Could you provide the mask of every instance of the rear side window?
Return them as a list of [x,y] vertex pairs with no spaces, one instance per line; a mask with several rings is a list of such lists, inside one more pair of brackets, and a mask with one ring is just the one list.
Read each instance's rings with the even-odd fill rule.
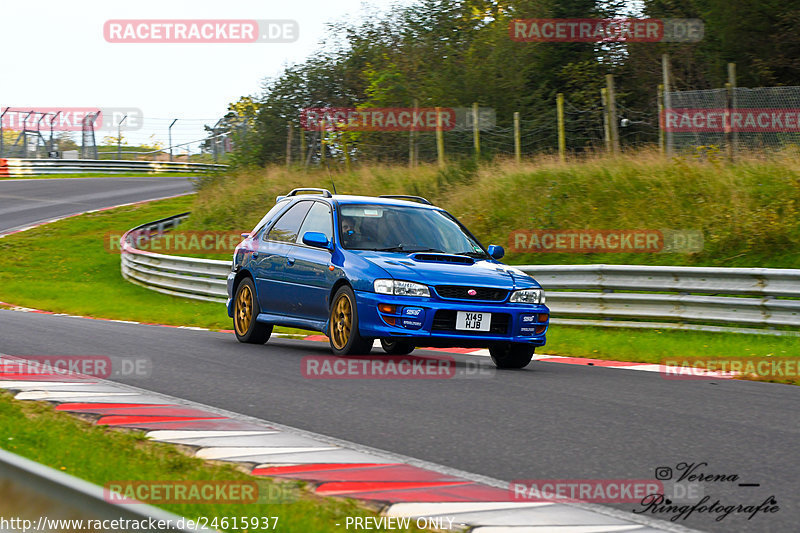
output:
[[268,211],[255,227],[251,233],[251,235],[255,235],[262,230],[264,226],[275,217],[278,212],[284,208],[286,204],[283,201],[279,202]]
[[302,236],[307,232],[319,232],[325,234],[329,241],[332,240],[332,228],[331,209],[327,204],[320,202],[314,202],[305,219],[299,232],[296,243],[302,242]]
[[269,231],[266,238],[268,240],[294,243],[297,239],[300,227],[313,202],[307,201],[303,201],[297,203],[282,215]]

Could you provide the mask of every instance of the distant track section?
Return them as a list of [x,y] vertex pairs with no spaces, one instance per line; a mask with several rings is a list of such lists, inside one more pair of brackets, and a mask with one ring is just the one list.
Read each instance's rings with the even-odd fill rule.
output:
[[0,159],[0,178],[84,173],[118,174],[123,173],[204,173],[220,171],[227,169],[227,165],[178,162],[146,161],[88,160],[82,159]]

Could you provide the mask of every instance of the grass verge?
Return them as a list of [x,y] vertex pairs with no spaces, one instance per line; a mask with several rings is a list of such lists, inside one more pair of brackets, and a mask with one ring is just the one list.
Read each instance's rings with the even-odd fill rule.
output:
[[[232,325],[223,305],[168,296],[125,282],[119,271],[119,254],[107,252],[105,240],[110,233],[119,234],[137,225],[191,209],[192,197],[181,197],[78,216],[0,239],[0,301],[51,311],[96,317],[231,330]],[[798,338],[726,333],[663,330],[613,329],[553,325],[548,334],[548,344],[540,353],[604,359],[658,363],[669,357],[779,357],[800,355]],[[301,330],[276,328],[276,331],[303,334]],[[38,257],[49,257],[47,262],[30,260]]]
[[[231,327],[224,305],[178,298],[154,292],[125,281],[120,274],[120,254],[109,251],[110,235],[120,235],[132,227],[190,209],[193,198],[187,196],[130,206],[70,218],[0,239],[0,300],[23,306],[78,315],[179,325],[191,325],[216,329],[227,329]],[[35,259],[47,257],[46,261]]]
[[[649,363],[662,363],[667,360],[674,361],[691,360],[697,358],[717,360],[730,359],[755,359],[784,358],[795,361],[800,357],[800,338],[763,335],[691,331],[623,329],[591,327],[559,326],[553,325],[548,332],[547,345],[538,351],[549,354],[588,358]],[[764,376],[757,380],[800,385],[800,376],[796,375]]]
[[[278,196],[296,187],[331,187],[334,179],[339,193],[372,195],[387,194],[421,195],[454,214],[486,245],[492,243],[506,246],[506,261],[512,264],[585,264],[589,263],[800,268],[800,159],[787,153],[767,160],[743,157],[732,165],[717,159],[665,158],[647,150],[618,156],[592,156],[565,164],[550,156],[518,164],[510,160],[483,164],[464,162],[440,169],[435,165],[421,165],[411,171],[405,165],[372,165],[330,175],[326,169],[290,169],[280,166],[239,171],[224,177],[202,179],[192,218],[185,229],[203,230],[253,227]],[[697,230],[703,233],[704,247],[699,253],[540,253],[528,243],[521,249],[515,249],[515,231],[556,229]]]
[[[198,517],[237,517],[239,521],[255,517],[278,517],[277,528],[284,531],[327,532],[332,530],[348,516],[377,516],[374,512],[352,501],[318,497],[295,482],[272,481],[252,476],[230,464],[210,463],[183,453],[176,446],[147,440],[144,433],[95,425],[65,413],[56,411],[46,403],[14,401],[8,393],[2,392],[0,399],[0,447],[14,453],[102,486],[113,481],[155,481],[190,480],[244,482],[258,481],[260,494],[286,494],[286,503],[210,503],[196,504],[176,503],[157,506],[191,519]],[[236,532],[248,528],[218,528]]]

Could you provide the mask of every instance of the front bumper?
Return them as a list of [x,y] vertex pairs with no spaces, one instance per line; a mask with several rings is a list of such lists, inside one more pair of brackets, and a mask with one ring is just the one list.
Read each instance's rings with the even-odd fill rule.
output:
[[227,293],[228,297],[226,301],[226,306],[229,317],[233,318],[233,286],[237,273],[233,271],[228,274],[227,279],[226,288],[227,286]]
[[[515,342],[541,346],[545,344],[550,312],[546,305],[516,304],[505,302],[480,302],[469,300],[454,300],[435,297],[426,298],[385,295],[369,292],[355,291],[358,313],[360,334],[365,337],[384,338],[404,338],[416,344],[425,343],[429,345],[476,347],[488,346],[497,342]],[[492,314],[490,331],[464,331],[455,329],[455,316],[458,311]],[[379,305],[395,306],[395,312],[390,313],[379,311]],[[392,318],[395,324],[391,325]]]

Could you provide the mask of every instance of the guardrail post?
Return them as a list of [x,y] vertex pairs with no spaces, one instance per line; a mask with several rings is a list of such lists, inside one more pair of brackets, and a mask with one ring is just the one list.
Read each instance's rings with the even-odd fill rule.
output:
[[445,160],[443,130],[441,112],[439,107],[435,107],[436,117],[436,134],[437,156],[438,164],[440,168],[444,168],[446,164]]
[[563,93],[557,93],[557,114],[558,136],[558,151],[560,160],[563,162],[565,161],[566,144],[565,139],[565,132],[564,113],[563,109],[564,105],[564,97]]
[[608,74],[606,77],[606,86],[607,92],[606,94],[608,106],[608,117],[610,128],[612,153],[616,154],[620,152],[619,124],[618,120],[615,93],[614,78],[612,74]]
[[480,143],[479,113],[479,107],[477,102],[474,102],[472,108],[473,134],[474,148],[476,161],[480,159],[480,154],[481,150]]

